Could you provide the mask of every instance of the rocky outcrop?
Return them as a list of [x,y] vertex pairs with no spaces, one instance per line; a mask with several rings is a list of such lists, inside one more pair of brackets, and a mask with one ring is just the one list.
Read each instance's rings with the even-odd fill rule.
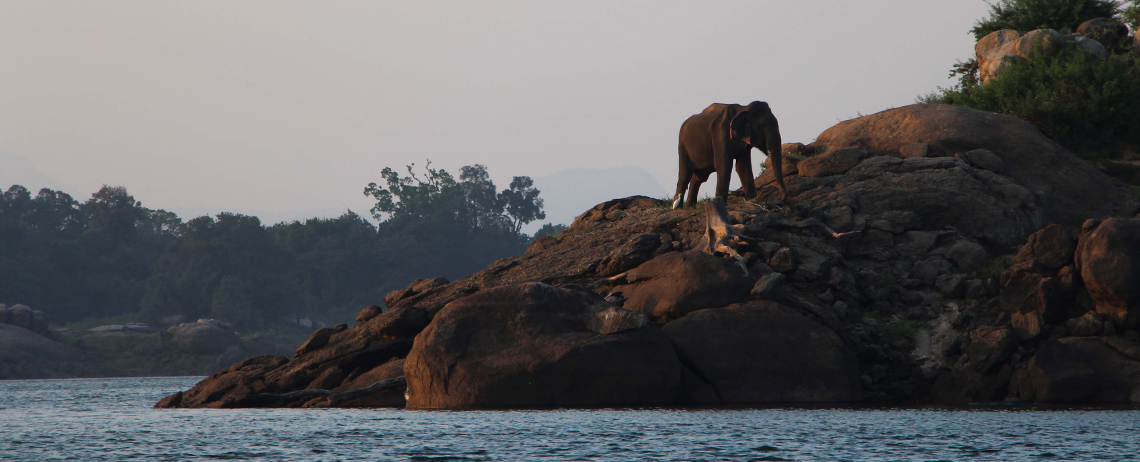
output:
[[959,402],[1003,400],[1055,403],[1074,402],[1140,402],[1140,334],[1136,330],[1136,268],[1140,258],[1140,219],[1110,219],[1105,221],[1089,220],[1080,229],[1052,224],[1033,234],[1012,259],[1013,265],[1001,274],[1001,295],[994,305],[1001,310],[997,318],[983,322],[971,337],[962,360],[943,378],[935,398],[942,401]]
[[1100,18],[1087,21],[1079,26],[1076,34],[1064,35],[1053,29],[1042,29],[1026,32],[1005,29],[990,33],[976,43],[975,50],[980,78],[983,84],[1000,75],[1013,63],[1030,59],[1037,53],[1055,46],[1062,42],[1071,42],[1084,51],[1100,58],[1108,58],[1112,48],[1116,47],[1127,34],[1127,27],[1110,18]]
[[[317,330],[292,358],[266,356],[239,363],[160,403],[167,407],[404,405],[396,395],[404,382],[410,408],[460,408],[654,404],[912,402],[959,403],[1002,400],[1054,400],[1080,358],[1095,375],[1100,392],[1078,399],[1118,399],[1133,376],[1106,369],[1128,370],[1130,343],[1140,337],[1132,328],[1111,297],[1132,300],[1105,275],[1083,276],[1101,261],[1083,253],[1115,227],[1085,220],[1135,215],[1138,201],[1129,191],[1018,119],[957,107],[918,104],[844,122],[822,133],[812,145],[785,145],[789,198],[779,204],[767,172],[756,179],[760,197],[697,210],[673,210],[659,200],[641,196],[607,201],[585,212],[561,235],[537,240],[523,256],[499,260],[484,270],[457,280],[420,280],[384,299],[389,310],[363,309],[355,324]],[[1103,348],[1090,346],[1095,339],[1122,355],[1106,367]],[[1055,355],[1053,341],[1080,353]]]
[[26,329],[44,336],[48,336],[48,320],[46,314],[39,310],[35,310],[23,304],[18,304],[8,307],[4,304],[0,304],[0,324],[7,324]]
[[681,384],[681,366],[667,337],[642,316],[607,304],[596,294],[583,289],[559,288],[540,283],[528,283],[494,288],[447,304],[418,338],[404,366],[408,381],[408,406],[415,408],[461,408],[671,404],[677,399]]
[[[1079,225],[1085,218],[1130,215],[1137,211],[1136,196],[1038,131],[1035,127],[1017,118],[956,106],[918,104],[886,111],[840,123],[821,134],[813,145],[833,150],[852,147],[868,151],[871,156],[844,174],[819,179],[789,178],[788,187],[803,202],[814,202],[832,208],[847,207],[865,215],[904,211],[916,214],[924,228],[953,229],[985,244],[1008,248],[1020,245],[1027,235],[1049,224]],[[1000,172],[985,168],[994,162],[977,162],[969,153],[982,148],[1002,162]],[[902,159],[902,151],[913,150],[915,145],[922,145],[926,156]],[[769,186],[758,181],[757,187]]]
[[[345,392],[368,387],[361,384],[372,380],[376,383],[403,375],[401,359],[410,351],[413,337],[429,322],[426,312],[417,308],[399,308],[387,311],[353,327],[333,328],[333,332],[318,330],[306,344],[320,343],[320,347],[300,348],[292,359],[281,356],[261,356],[243,361],[208,377],[191,389],[171,396],[159,403],[157,407],[204,407],[223,408],[246,407],[316,407],[332,405],[352,407],[359,405],[403,405],[402,389],[376,389],[377,395],[355,396],[352,400],[330,402],[330,394],[288,394],[297,391],[314,389]],[[325,340],[315,340],[327,336]]]

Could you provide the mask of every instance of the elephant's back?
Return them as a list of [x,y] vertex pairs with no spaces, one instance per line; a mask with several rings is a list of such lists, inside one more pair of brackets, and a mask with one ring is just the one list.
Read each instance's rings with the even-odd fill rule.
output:
[[737,104],[712,103],[702,111],[699,115],[718,115],[723,114],[730,109],[743,107]]
[[734,104],[714,103],[708,106],[700,113],[692,115],[682,124],[680,132],[682,137],[686,137],[686,132],[691,135],[700,134],[707,136],[714,131],[714,127],[723,122],[727,114],[734,111],[742,106]]

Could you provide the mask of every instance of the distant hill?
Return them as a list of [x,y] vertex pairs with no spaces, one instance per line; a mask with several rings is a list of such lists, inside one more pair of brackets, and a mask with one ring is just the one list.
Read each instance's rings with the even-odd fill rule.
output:
[[18,184],[23,186],[29,190],[33,196],[42,188],[50,188],[56,190],[62,190],[72,194],[75,190],[58,181],[39,172],[30,161],[18,155],[0,150],[0,189],[7,190],[10,186]]
[[669,195],[666,189],[647,171],[637,166],[623,166],[606,169],[576,169],[566,170],[542,177],[534,177],[534,184],[541,192],[547,217],[545,221],[533,223],[524,228],[524,232],[534,232],[544,223],[569,224],[582,212],[597,204],[611,199],[636,195],[642,195],[659,198]]

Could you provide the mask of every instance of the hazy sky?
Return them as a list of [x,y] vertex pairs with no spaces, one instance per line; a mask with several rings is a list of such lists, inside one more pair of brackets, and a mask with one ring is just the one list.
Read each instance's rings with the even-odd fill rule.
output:
[[332,215],[349,208],[365,215],[371,204],[360,192],[384,167],[431,161],[455,173],[462,164],[485,163],[501,188],[515,175],[546,176],[566,169],[638,166],[647,170],[670,192],[676,183],[677,130],[685,118],[714,102],[768,101],[780,121],[784,140],[807,142],[840,120],[914,102],[917,96],[951,84],[946,75],[954,61],[972,56],[971,26],[988,11],[983,0],[583,1],[453,1],[356,2],[228,1],[163,2],[151,0],[102,2],[0,1],[0,151],[21,157],[82,201],[103,184],[123,185],[148,207],[169,209],[185,216],[227,210],[285,218]]

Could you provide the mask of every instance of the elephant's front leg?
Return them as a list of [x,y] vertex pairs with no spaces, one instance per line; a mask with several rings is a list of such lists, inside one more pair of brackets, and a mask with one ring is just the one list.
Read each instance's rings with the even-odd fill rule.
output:
[[715,197],[725,202],[722,203],[727,204],[731,179],[731,175],[732,165],[730,161],[718,166],[716,170],[717,178],[716,193]]
[[744,189],[746,198],[751,199],[756,196],[756,191],[751,162],[751,158],[750,154],[745,154],[736,161],[736,171]]

